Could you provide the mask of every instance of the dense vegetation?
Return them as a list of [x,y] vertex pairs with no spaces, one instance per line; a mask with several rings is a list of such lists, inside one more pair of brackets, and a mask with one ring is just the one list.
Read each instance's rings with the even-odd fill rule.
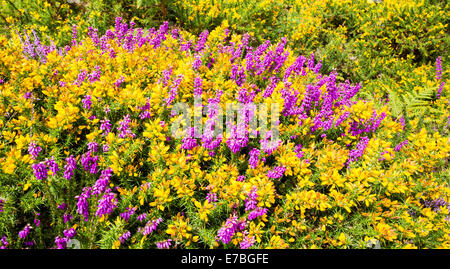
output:
[[[448,77],[448,1],[336,1],[242,1],[237,0],[141,1],[57,1],[1,0],[0,29],[0,248],[65,248],[76,240],[85,248],[450,248],[449,106],[446,81]],[[274,130],[259,129],[252,133],[251,120],[268,116],[261,110],[246,115],[243,122],[224,124],[232,131],[226,136],[213,136],[219,120],[218,110],[227,111],[229,105],[279,105],[279,139],[274,141]],[[179,102],[207,110],[200,118],[205,130],[190,129],[179,138],[170,129],[183,119],[172,112]],[[194,105],[199,97],[203,103]]]

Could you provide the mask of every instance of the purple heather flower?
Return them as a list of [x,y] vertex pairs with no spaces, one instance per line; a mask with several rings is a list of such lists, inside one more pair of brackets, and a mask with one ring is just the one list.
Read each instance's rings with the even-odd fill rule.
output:
[[241,249],[247,249],[253,246],[256,241],[255,237],[253,236],[247,236],[249,235],[245,236],[243,240],[241,241],[240,245]]
[[265,153],[269,155],[273,153],[281,144],[282,142],[280,139],[273,141],[272,137],[272,133],[271,131],[267,131],[263,139],[260,140],[261,148]]
[[77,213],[83,215],[86,222],[88,221],[89,213],[89,207],[88,200],[91,195],[91,187],[85,187],[80,195],[75,197],[77,200]]
[[140,220],[138,221],[143,222],[147,217],[147,213],[144,213],[142,214],[138,216],[137,215],[137,220]]
[[363,154],[365,150],[370,139],[367,137],[361,137],[361,139],[359,143],[357,145],[355,149],[351,150],[350,149],[348,162],[354,162],[358,160]]
[[40,220],[36,218],[40,216],[40,213],[37,213],[36,216],[35,220],[34,218],[34,223],[36,227],[39,227],[40,223]]
[[445,83],[446,82],[442,81],[437,91],[436,99],[437,98],[438,99],[440,99],[442,92],[442,91],[444,87]]
[[93,140],[92,142],[90,142],[87,144],[88,148],[89,151],[93,152],[97,152],[98,150],[98,145],[99,147],[98,143],[94,142]]
[[26,92],[23,97],[25,99],[31,99],[32,97],[32,92]]
[[245,176],[243,175],[241,175],[237,177],[236,181],[243,182],[245,178]]
[[96,174],[98,171],[98,166],[97,161],[99,160],[99,156],[92,156],[92,151],[89,150],[81,156],[81,163],[86,171],[88,171],[92,174]]
[[[91,83],[99,80],[101,75],[101,70],[100,66],[95,66],[95,70],[91,73],[87,75],[89,82],[91,82]],[[90,109],[89,107],[88,109]]]
[[53,175],[55,175],[58,170],[59,172],[59,169],[57,163],[55,161],[53,156],[52,155],[51,159],[46,159],[46,162],[45,162],[48,167],[51,172],[52,170]]
[[84,81],[87,75],[87,72],[84,70],[82,70],[78,75],[76,80],[75,80],[73,84],[78,86],[82,86],[81,85]]
[[195,52],[198,52],[203,50],[206,43],[207,39],[209,33],[208,30],[204,30],[199,36],[199,39],[197,44],[195,48]]
[[215,193],[209,192],[206,197],[206,199],[209,203],[213,203],[218,201],[217,196],[217,194]]
[[192,64],[192,68],[193,70],[197,70],[199,67],[200,69],[200,67],[202,63],[201,56],[197,54],[195,56],[194,54],[194,59],[195,59],[193,63]]
[[267,208],[261,208],[259,207],[250,212],[248,216],[248,220],[250,220],[250,221],[266,214],[268,210]]
[[101,174],[98,180],[97,180],[92,188],[92,194],[94,195],[98,195],[104,192],[105,192],[106,189],[110,181],[113,171],[112,169],[108,167],[104,170],[101,171]]
[[128,136],[134,137],[135,135],[135,134],[131,132],[129,125],[131,122],[130,116],[131,115],[127,114],[122,121],[119,122],[118,132],[119,130],[120,132],[119,137],[122,138],[124,138]]
[[182,81],[183,77],[181,74],[177,76],[177,77],[172,84],[171,84],[169,93],[169,97],[165,99],[166,105],[166,106],[170,106],[171,104],[175,99],[178,94],[178,88]]
[[35,175],[37,180],[39,180],[46,179],[48,174],[47,167],[44,162],[39,162],[41,163],[33,164],[31,165],[33,169],[34,175]]
[[246,127],[244,122],[240,122],[237,126],[232,124],[231,128],[231,132],[230,136],[227,140],[226,142],[229,149],[235,154],[241,150],[241,148],[246,147],[248,142],[248,131]]
[[140,228],[139,231],[140,232],[145,236],[148,235],[154,231],[156,231],[158,225],[163,221],[162,218],[160,218],[147,222],[146,226],[144,228]]
[[6,249],[8,247],[9,243],[7,240],[7,238],[4,234],[0,239],[0,243],[1,243],[0,249]]
[[103,119],[105,120],[101,120],[100,130],[104,130],[103,131],[102,135],[107,136],[109,133],[111,129],[111,125],[110,121],[106,118]]
[[200,77],[196,77],[194,80],[194,95],[197,96],[201,96],[202,94],[202,79]]
[[57,249],[65,249],[69,240],[68,238],[64,237],[57,236],[55,239],[55,244],[57,245]]
[[249,153],[250,156],[249,161],[250,167],[254,169],[257,167],[259,158],[260,150],[253,148]]
[[73,155],[70,155],[69,157],[65,159],[67,163],[64,167],[65,171],[64,172],[64,177],[68,180],[70,180],[74,173],[74,169],[76,169],[76,160]]
[[114,85],[118,88],[119,88],[121,84],[125,81],[125,77],[123,76],[121,76],[115,83],[114,81]]
[[273,179],[281,178],[283,175],[286,169],[286,167],[282,166],[276,166],[278,167],[274,167],[274,169],[268,171],[267,176],[270,178],[275,178]]
[[238,221],[237,216],[236,217],[235,215],[228,218],[223,226],[219,229],[218,234],[218,240],[222,241],[224,244],[228,244],[231,240],[236,231],[240,231],[244,229],[245,227],[245,222],[241,221],[242,222]]
[[63,203],[59,205],[58,204],[57,209],[63,210],[63,211],[67,209],[67,204],[65,203]]
[[77,40],[76,42],[77,36],[77,25],[74,24],[72,27],[72,46],[78,45],[77,44]]
[[436,60],[436,80],[441,80],[442,76],[442,59],[440,55]]
[[108,152],[109,150],[109,144],[106,144],[102,146],[103,153],[104,152]]
[[98,207],[97,209],[96,216],[101,217],[105,216],[106,215],[110,215],[114,209],[115,208],[117,207],[117,201],[116,194],[112,192],[111,193],[111,189],[106,189],[105,193],[98,203]]
[[247,211],[255,209],[257,205],[257,196],[258,198],[257,192],[257,188],[255,187],[253,187],[251,191],[248,194],[248,198],[245,199],[245,211]]
[[76,235],[77,234],[75,229],[73,228],[69,228],[71,229],[64,230],[63,233],[65,237],[71,239],[75,237]]
[[134,207],[131,208],[127,207],[125,212],[121,213],[120,212],[120,217],[126,221],[128,221],[133,214],[134,216],[134,214],[136,210],[136,208]]
[[128,231],[126,232],[119,237],[119,241],[123,244],[124,242],[128,240],[128,239],[131,235],[130,231]]
[[38,144],[34,142],[30,142],[29,146],[28,147],[28,151],[30,155],[31,155],[33,160],[35,160],[40,152],[41,152],[42,148],[37,145]]
[[181,149],[182,149],[190,150],[199,145],[198,144],[196,138],[194,138],[198,136],[196,132],[194,127],[191,127],[186,135],[182,140],[181,143],[182,141]]
[[28,224],[24,227],[25,228],[18,233],[20,234],[18,234],[21,239],[25,239],[28,235],[32,227],[30,227],[32,226]]
[[84,108],[88,110],[90,110],[92,104],[91,97],[90,95],[86,95],[82,101],[83,105]]
[[406,140],[402,142],[397,145],[396,146],[394,149],[394,151],[400,151],[401,148],[407,145],[409,141],[407,140]]
[[171,239],[167,239],[169,240],[158,242],[156,244],[158,249],[169,249],[171,245],[172,240]]
[[63,218],[64,224],[68,222],[72,219],[72,215],[68,213],[64,213]]

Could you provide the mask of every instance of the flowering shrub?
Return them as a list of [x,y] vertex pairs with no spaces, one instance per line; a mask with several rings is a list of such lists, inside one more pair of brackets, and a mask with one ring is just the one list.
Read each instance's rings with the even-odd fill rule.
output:
[[[74,29],[66,48],[41,42],[38,35],[15,34],[10,40],[0,35],[1,120],[0,155],[0,232],[2,248],[66,248],[74,238],[85,248],[363,248],[375,240],[387,248],[446,248],[450,247],[448,165],[448,100],[444,89],[431,101],[441,116],[426,124],[418,117],[404,118],[394,115],[384,99],[358,97],[363,85],[338,80],[338,72],[321,72],[322,61],[313,55],[299,57],[289,48],[291,40],[283,38],[278,42],[265,41],[256,46],[250,44],[250,36],[231,33],[225,24],[196,36],[181,30],[169,29],[167,22],[158,28],[142,29],[117,17],[114,27],[103,33],[91,27],[85,36]],[[219,110],[228,111],[232,104],[279,106],[279,114],[262,110],[243,114],[244,121],[223,121],[230,131],[222,135],[212,132],[220,123]],[[180,103],[188,105],[204,128],[186,128],[180,135],[172,127],[183,119],[173,109]],[[275,129],[252,128],[251,120],[270,118]],[[441,83],[442,77],[432,83]]]

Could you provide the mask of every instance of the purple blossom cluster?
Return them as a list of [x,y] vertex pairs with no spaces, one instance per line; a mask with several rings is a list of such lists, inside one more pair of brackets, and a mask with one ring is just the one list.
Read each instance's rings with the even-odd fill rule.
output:
[[4,234],[0,239],[0,244],[1,242],[0,249],[5,249],[7,248],[9,244],[8,239]]
[[18,238],[24,239],[28,236],[32,228],[30,224],[27,224],[24,228],[23,230],[19,231],[18,236],[20,237]]
[[205,124],[202,136],[201,137],[202,146],[206,149],[211,151],[210,154],[213,153],[213,150],[219,147],[222,142],[223,138],[223,134],[215,131],[216,125],[220,119],[219,109],[220,99],[223,93],[222,91],[217,91],[215,98],[208,99],[208,103],[207,107],[208,117]]
[[302,150],[303,146],[300,144],[299,144],[295,146],[294,151],[296,154],[296,155],[299,159],[303,158],[304,154],[304,152]]
[[245,202],[245,211],[249,211],[255,209],[257,206],[257,196],[258,198],[257,192],[257,188],[255,187],[254,186],[250,192],[249,192],[247,197],[244,202]]
[[409,141],[407,140],[406,140],[402,142],[397,145],[396,146],[394,149],[394,151],[400,151],[402,147],[406,146],[407,145]]
[[250,212],[248,216],[248,220],[252,221],[253,220],[259,217],[266,215],[268,210],[269,209],[265,208],[258,207]]
[[58,165],[55,161],[53,155],[49,160],[48,157],[45,161],[45,163],[49,169],[53,174],[54,176],[59,170]]
[[109,133],[111,129],[111,125],[112,126],[110,122],[107,118],[102,119],[104,120],[100,120],[101,125],[100,126],[100,130],[104,131],[103,132],[102,135],[105,136],[107,136]]
[[350,135],[355,136],[363,134],[367,134],[371,132],[373,132],[378,128],[381,123],[381,122],[386,116],[386,115],[383,111],[378,117],[377,115],[375,111],[374,111],[372,116],[369,120],[365,121],[358,120],[360,121],[354,120],[350,125]]
[[178,94],[178,88],[180,85],[182,81],[183,77],[180,73],[172,83],[170,86],[169,95],[165,100],[167,106],[170,106],[175,99]]
[[87,72],[86,70],[81,70],[77,77],[77,79],[72,83],[77,86],[78,86],[78,87],[82,85],[82,84],[86,78],[88,73]]
[[81,215],[83,215],[85,221],[87,222],[89,217],[89,203],[88,199],[90,198],[92,193],[91,194],[92,188],[90,187],[84,187],[82,193],[78,196],[74,197],[77,199],[77,208],[76,212]]
[[106,191],[108,184],[109,186],[111,175],[112,177],[113,170],[109,167],[101,171],[101,174],[99,178],[92,187],[92,194],[97,196]]
[[436,74],[436,80],[441,80],[442,78],[442,58],[440,55],[436,60],[436,68],[435,66]]
[[137,220],[141,222],[145,221],[147,218],[147,213],[143,213],[137,216]]
[[136,207],[127,207],[125,212],[120,213],[120,217],[126,221],[128,221],[133,214],[134,216],[135,210],[136,212]]
[[144,236],[148,235],[154,231],[156,231],[158,225],[163,221],[162,218],[159,218],[148,222],[147,223],[144,228],[140,228],[139,227],[138,232],[141,232]]
[[91,108],[92,103],[91,98],[91,96],[90,95],[86,95],[82,101],[83,105],[84,108],[88,110],[92,109]]
[[87,152],[82,155],[80,160],[82,165],[83,166],[85,171],[89,171],[92,174],[97,174],[98,170],[98,164],[99,156],[93,154],[93,151],[89,150]]
[[117,201],[116,194],[111,191],[112,190],[108,188],[104,193],[103,197],[98,201],[98,203],[97,210],[95,215],[99,217],[110,215],[117,206]]
[[442,58],[440,55],[436,60],[436,80],[441,82],[438,88],[436,98],[439,99],[440,99],[442,92],[443,89],[445,85],[445,82],[440,80],[442,80]]
[[218,201],[217,194],[212,192],[208,192],[207,196],[206,194],[206,199],[209,203],[213,203]]
[[144,119],[152,117],[151,116],[150,110],[151,106],[150,104],[150,100],[151,99],[147,98],[147,101],[145,105],[139,108],[141,111],[140,116],[139,114],[140,119]]
[[229,123],[227,123],[231,125],[231,132],[229,137],[226,142],[229,149],[235,154],[241,150],[243,148],[247,146],[248,140],[248,132],[246,124],[243,122],[238,122],[238,124],[236,125],[232,125]]
[[167,240],[159,242],[156,243],[157,248],[160,249],[168,249],[172,246],[171,245],[172,240],[171,239],[167,239]]
[[25,57],[30,58],[37,58],[40,62],[45,63],[47,62],[47,55],[51,52],[56,50],[61,56],[64,50],[60,49],[58,51],[53,41],[51,39],[51,45],[49,46],[42,44],[40,39],[37,34],[33,28],[32,32],[34,40],[31,40],[29,35],[25,31],[24,38],[18,33],[19,40],[22,44],[23,52]]
[[38,156],[38,155],[42,150],[43,149],[36,144],[38,143],[32,142],[31,141],[28,147],[28,151],[30,155],[31,155],[33,160],[35,160]]
[[48,174],[47,165],[43,162],[39,162],[41,163],[36,163],[31,165],[34,174],[37,180],[40,180],[47,179]]
[[130,231],[126,231],[125,233],[120,236],[119,237],[118,239],[122,244],[126,242],[131,235],[131,232]]
[[119,123],[119,127],[117,128],[120,133],[118,136],[121,138],[124,138],[128,136],[135,138],[135,134],[130,130],[130,127],[131,119],[129,114],[127,114]]
[[240,248],[243,249],[247,249],[253,246],[256,241],[255,237],[254,236],[250,236],[248,235],[244,237],[240,244]]
[[250,158],[249,159],[249,164],[251,168],[255,169],[257,167],[259,159],[260,150],[253,148],[249,153]]
[[197,96],[201,96],[202,94],[202,79],[200,77],[196,77],[194,80],[194,95]]
[[439,197],[439,198],[433,200],[427,199],[420,199],[419,201],[422,206],[426,208],[430,208],[434,211],[436,212],[440,210],[440,207],[446,207],[450,209],[450,203],[447,203],[443,198]]
[[92,83],[96,81],[100,80],[101,72],[102,74],[100,66],[95,65],[95,70],[91,73],[87,75],[88,79],[89,82]]
[[278,167],[274,167],[273,170],[269,170],[267,174],[268,177],[271,178],[276,179],[281,178],[286,170],[286,167],[282,166],[276,166]]
[[367,137],[361,137],[360,141],[357,145],[355,149],[350,150],[349,155],[348,163],[355,162],[361,157],[362,157],[365,150],[369,142],[369,138]]
[[272,131],[267,131],[263,139],[260,140],[261,148],[267,155],[271,155],[282,143],[283,142],[279,139],[275,140],[276,139],[272,139]]
[[233,215],[227,219],[224,225],[219,229],[217,238],[225,244],[228,244],[233,236],[237,231],[241,231],[245,229],[245,221],[239,221],[237,217],[238,216]]
[[70,180],[72,177],[76,168],[76,160],[73,155],[70,155],[69,157],[64,160],[66,160],[66,164],[64,167],[65,171],[64,172],[64,177],[68,180]]
[[194,127],[190,127],[192,128],[188,129],[187,133],[182,140],[181,149],[191,150],[192,149],[198,145],[197,141],[195,137],[197,137],[197,135],[196,131]]
[[65,249],[67,246],[67,244],[70,240],[71,239],[75,237],[76,235],[77,234],[75,229],[74,228],[70,228],[63,231],[63,235],[65,236],[57,236],[54,241],[57,247],[57,249]]

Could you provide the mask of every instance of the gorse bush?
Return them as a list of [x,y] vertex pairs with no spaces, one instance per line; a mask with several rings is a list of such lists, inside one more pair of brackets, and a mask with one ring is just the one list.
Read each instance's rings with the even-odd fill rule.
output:
[[[36,34],[21,32],[10,37],[0,36],[0,129],[0,232],[2,248],[67,248],[76,238],[83,248],[367,248],[375,241],[385,248],[446,248],[450,247],[448,159],[450,147],[448,141],[449,112],[441,58],[436,62],[436,77],[422,76],[433,90],[413,96],[425,101],[437,112],[432,115],[410,116],[402,106],[394,111],[385,98],[366,96],[362,85],[342,78],[336,71],[326,72],[322,70],[323,61],[314,54],[299,56],[289,47],[298,40],[285,38],[275,41],[251,42],[251,35],[233,33],[225,23],[196,35],[163,24],[155,28],[140,28],[117,17],[112,28],[105,31],[88,27],[86,35],[73,26],[66,46],[45,42]],[[244,120],[229,119],[223,123],[232,132],[213,135],[220,122],[219,111],[227,111],[232,104],[279,106],[279,114],[270,111],[240,112]],[[203,125],[201,132],[193,127],[178,135],[171,127],[181,122],[183,116],[173,112],[179,102],[188,105]],[[251,128],[253,118],[268,118],[277,129]]]

